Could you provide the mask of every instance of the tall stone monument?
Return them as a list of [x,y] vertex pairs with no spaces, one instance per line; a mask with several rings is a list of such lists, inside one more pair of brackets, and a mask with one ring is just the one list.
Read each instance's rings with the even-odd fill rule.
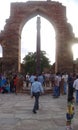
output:
[[40,46],[40,17],[37,17],[37,42],[36,55],[36,71],[38,75],[41,71],[41,63],[40,58],[41,60],[40,55],[40,49],[41,51]]

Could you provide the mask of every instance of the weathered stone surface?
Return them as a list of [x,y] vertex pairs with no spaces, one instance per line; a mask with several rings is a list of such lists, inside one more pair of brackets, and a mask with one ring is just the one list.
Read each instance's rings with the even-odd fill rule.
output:
[[[33,99],[27,94],[16,94],[18,95],[12,94],[0,94],[0,130],[65,130],[66,120],[66,109],[67,97],[66,95],[62,95],[58,98],[56,98],[56,99],[51,96],[51,94],[43,95],[41,96],[39,101],[40,103],[40,108],[37,112],[37,114],[33,114],[32,111],[34,101],[34,97]],[[78,105],[76,106],[75,104],[75,114],[73,122],[74,128],[74,130],[78,130]]]

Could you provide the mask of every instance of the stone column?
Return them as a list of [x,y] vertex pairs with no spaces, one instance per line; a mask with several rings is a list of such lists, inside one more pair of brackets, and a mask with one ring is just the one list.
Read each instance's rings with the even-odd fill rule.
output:
[[36,64],[36,71],[38,75],[41,71],[40,56],[40,17],[37,17],[37,48],[36,52],[37,56],[36,59],[37,57]]

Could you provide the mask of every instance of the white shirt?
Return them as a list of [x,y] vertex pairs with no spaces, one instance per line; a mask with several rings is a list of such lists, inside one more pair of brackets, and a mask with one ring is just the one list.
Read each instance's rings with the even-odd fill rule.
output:
[[65,80],[63,81],[67,83],[68,79],[68,75],[67,74],[65,75],[63,75],[62,78],[63,79]]
[[74,87],[77,91],[78,89],[78,79],[76,79],[73,84],[73,89]]
[[59,86],[60,80],[61,82],[61,77],[59,76],[55,76],[55,85],[58,86]]

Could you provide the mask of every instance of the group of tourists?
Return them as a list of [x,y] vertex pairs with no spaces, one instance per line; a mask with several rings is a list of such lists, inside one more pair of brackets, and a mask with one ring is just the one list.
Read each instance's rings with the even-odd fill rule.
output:
[[[48,73],[41,72],[43,73],[38,74],[40,75],[35,74],[31,74],[31,76],[28,72],[26,75],[18,74],[20,73],[16,74],[11,74],[10,76],[4,75],[6,74],[1,74],[0,77],[0,93],[13,93],[18,94],[16,93],[22,92],[23,88],[25,89],[30,87],[30,89],[31,97],[35,97],[35,100],[33,108],[33,113],[35,114],[39,108],[39,97],[41,94],[42,92],[44,95],[46,87],[50,87],[51,89],[53,98],[57,98],[61,96],[59,95],[67,95],[67,104],[66,121],[66,130],[73,130],[72,125],[72,120],[74,116],[74,101],[75,101],[77,105],[78,103],[78,75],[75,73],[69,73],[71,74],[65,73],[67,72],[61,73],[57,72],[56,74],[50,72]],[[75,93],[75,97],[74,99],[74,95]]]
[[[47,81],[51,82],[53,92],[52,90],[52,93],[53,97],[57,98],[61,95],[59,94],[66,95],[67,95],[67,104],[66,119],[66,130],[73,130],[72,120],[73,120],[75,112],[74,106],[74,102],[76,102],[77,105],[78,103],[78,75],[74,73],[67,74],[66,72],[61,74],[58,72],[59,73],[49,75],[48,73],[49,78],[48,76],[49,80]],[[36,115],[37,111],[38,109],[39,111],[39,95],[40,97],[41,93],[44,93],[44,89],[46,82],[46,75],[40,74],[40,75],[33,77],[34,81],[32,80],[34,82],[31,82],[31,97],[33,97],[34,95],[35,99],[35,100],[33,108],[33,113],[35,113]],[[74,97],[74,91],[76,95],[75,99]]]
[[67,74],[66,72],[62,73],[57,72],[56,74],[49,72],[51,73],[43,73],[42,71],[42,73],[38,75],[35,74],[29,75],[27,72],[26,77],[26,85],[27,87],[31,86],[34,81],[35,77],[37,77],[39,82],[41,83],[45,91],[46,88],[51,88],[53,97],[56,98],[57,98],[61,95],[60,94],[64,95],[68,93],[68,94],[70,97],[73,93],[73,88],[74,90],[73,85],[74,81],[76,78],[76,74],[75,73],[73,74],[74,73]]
[[10,92],[10,88],[9,79],[4,76],[6,75],[0,75],[0,92],[3,93],[9,93]]
[[15,74],[10,74],[9,76],[5,74],[0,74],[0,93],[17,93],[21,91],[19,90],[21,90],[23,85],[23,81],[24,77],[22,75],[14,73]]
[[4,75],[6,74],[1,74],[0,77],[0,92],[6,93],[4,92],[16,92],[14,93],[22,92],[22,90],[30,87],[30,89],[32,84],[35,80],[35,77],[37,77],[39,82],[40,82],[44,90],[44,92],[46,88],[50,88],[52,91],[52,95],[54,98],[58,98],[60,95],[61,94],[63,95],[68,94],[68,97],[71,97],[73,95],[73,91],[75,88],[76,92],[76,102],[78,102],[78,91],[77,82],[74,83],[75,80],[78,79],[77,76],[77,74],[73,73],[67,74],[66,72],[62,73],[57,72],[56,74],[50,72],[46,73],[43,72],[38,75],[36,74],[31,74],[31,76],[28,72],[26,75],[18,74],[20,73],[16,74],[17,73],[13,74],[9,75],[11,76]]

